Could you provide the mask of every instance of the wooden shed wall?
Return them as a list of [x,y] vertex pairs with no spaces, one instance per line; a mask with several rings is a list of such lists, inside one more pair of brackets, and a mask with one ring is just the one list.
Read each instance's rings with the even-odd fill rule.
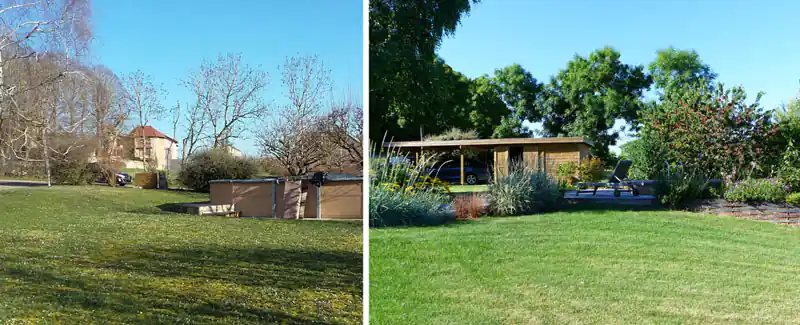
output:
[[[588,156],[588,147],[584,144],[556,144],[547,144],[529,145],[523,147],[523,161],[530,167],[547,173],[552,175],[557,169],[559,165],[570,162],[579,163],[585,152]],[[580,146],[586,146],[585,150]]]
[[327,219],[359,219],[363,218],[363,207],[362,203],[363,193],[363,183],[359,180],[351,181],[337,181],[326,183],[321,189],[321,207],[320,207],[322,218]]

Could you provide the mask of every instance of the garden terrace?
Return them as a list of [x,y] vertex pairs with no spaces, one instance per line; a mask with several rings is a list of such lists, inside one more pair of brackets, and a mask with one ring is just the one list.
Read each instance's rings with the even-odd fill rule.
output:
[[468,150],[491,153],[492,173],[495,178],[506,175],[512,161],[521,161],[526,165],[536,170],[542,171],[552,175],[557,169],[558,165],[571,162],[578,163],[584,158],[588,156],[592,142],[580,137],[565,137],[561,138],[516,138],[494,139],[454,140],[415,141],[390,142],[383,145],[386,147],[417,155],[423,151],[440,152],[459,152],[461,173],[460,178],[460,183],[465,185],[464,160],[464,150]]

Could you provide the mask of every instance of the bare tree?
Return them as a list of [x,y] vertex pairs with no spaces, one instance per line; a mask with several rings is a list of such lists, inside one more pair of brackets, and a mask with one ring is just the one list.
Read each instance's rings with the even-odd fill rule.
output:
[[195,103],[186,110],[184,114],[184,127],[186,131],[186,137],[182,139],[182,149],[181,160],[184,161],[195,152],[196,149],[209,137],[206,133],[208,124],[207,113],[212,110],[212,106],[216,105],[216,94],[214,84],[215,80],[213,75],[214,69],[207,63],[203,63],[199,71],[192,72],[187,80],[183,80],[182,84],[195,95]]
[[[53,56],[36,59],[35,64],[28,64],[26,78],[36,83],[41,82],[41,85],[24,92],[18,92],[7,98],[9,105],[9,111],[14,122],[9,125],[8,137],[2,137],[3,146],[9,149],[2,152],[4,159],[10,158],[27,163],[36,162],[43,162],[49,185],[51,181],[50,172],[51,157],[55,156],[67,157],[73,150],[86,146],[75,135],[75,130],[83,126],[86,118],[65,120],[61,117],[66,100],[74,99],[62,96],[66,88],[77,85],[85,90],[87,85],[85,74],[69,75],[59,79],[55,82],[43,82],[59,71],[63,71],[64,67],[60,65],[61,61]],[[70,78],[76,78],[75,82],[66,82]]]
[[[161,117],[165,111],[161,101],[166,92],[161,85],[156,85],[150,76],[145,74],[141,71],[135,71],[124,78],[125,95],[126,93],[125,101],[132,113],[138,120],[138,125],[140,134],[140,138],[135,141],[134,148],[134,156],[146,163],[152,162],[152,154],[148,151],[149,147],[144,128],[149,125],[150,119],[157,119]],[[141,147],[141,153],[137,152]]]
[[[90,90],[92,106],[90,112],[94,129],[94,135],[97,143],[95,154],[101,172],[105,175],[106,179],[112,180],[115,178],[113,164],[118,158],[123,158],[122,147],[120,142],[125,123],[130,118],[130,106],[126,105],[123,85],[117,76],[110,70],[103,66],[96,66],[93,71],[92,78],[92,86]],[[108,186],[114,186],[117,182],[109,181]]]
[[213,148],[229,145],[233,139],[241,138],[248,127],[248,122],[264,117],[268,114],[270,108],[262,101],[261,92],[268,85],[268,74],[257,69],[252,68],[242,62],[241,54],[218,55],[217,61],[211,62],[204,62],[198,71],[192,73],[187,81],[183,84],[197,96],[197,105],[201,107],[207,120]]
[[316,56],[287,58],[282,70],[282,83],[285,88],[289,103],[280,107],[276,117],[265,123],[266,127],[259,135],[258,142],[264,154],[269,157],[273,158],[293,176],[306,174],[314,167],[323,163],[328,155],[330,148],[325,145],[327,141],[322,130],[322,118],[320,114],[321,104],[330,90],[331,84],[330,73]]
[[327,141],[335,148],[339,150],[339,155],[331,160],[331,164],[339,164],[338,167],[351,166],[357,166],[360,170],[363,166],[363,111],[362,106],[358,100],[353,98],[352,95],[348,95],[344,101],[340,103],[333,103],[324,123],[324,134]]
[[[87,52],[92,35],[90,26],[91,6],[89,0],[60,0],[12,1],[0,5],[0,142],[0,156],[4,165],[10,159],[26,162],[44,162],[48,175],[50,151],[55,149],[47,139],[55,132],[70,132],[77,135],[83,126],[87,98],[75,90],[86,85],[81,82],[86,77],[78,74],[74,80],[69,75],[82,73],[79,58]],[[82,98],[81,114],[75,105],[75,98]],[[41,154],[34,158],[32,148],[41,148]],[[69,115],[66,126],[59,120]],[[62,108],[65,104],[68,108],[65,112]]]
[[[88,50],[88,46],[92,36],[92,31],[90,26],[91,6],[89,0],[57,0],[15,1],[6,1],[4,6],[0,8],[0,96],[10,96],[16,89],[16,85],[4,83],[4,68],[8,62],[33,57],[38,53],[61,52],[65,59],[76,56]],[[64,71],[60,71],[57,76],[63,75]]]

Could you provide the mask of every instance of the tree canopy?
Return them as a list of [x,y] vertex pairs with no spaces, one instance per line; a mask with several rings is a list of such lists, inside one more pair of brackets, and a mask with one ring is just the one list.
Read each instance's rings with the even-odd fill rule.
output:
[[608,146],[615,144],[619,134],[611,131],[616,119],[623,119],[632,124],[636,124],[638,112],[643,106],[642,96],[653,81],[641,65],[629,65],[621,62],[619,52],[608,46],[591,53],[588,57],[577,55],[545,87],[538,105],[542,118],[544,133],[549,136],[582,136],[594,142],[592,154],[604,159],[609,155]]
[[672,47],[656,51],[656,59],[649,64],[649,71],[653,79],[653,83],[656,89],[661,91],[663,95],[671,91],[690,88],[697,84],[701,84],[707,88],[712,87],[713,82],[717,76],[708,65],[701,61],[698,54],[693,50],[679,50]]

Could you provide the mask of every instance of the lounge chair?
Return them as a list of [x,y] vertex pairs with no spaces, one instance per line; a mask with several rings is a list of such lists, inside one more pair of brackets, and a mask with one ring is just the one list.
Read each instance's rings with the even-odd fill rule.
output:
[[[580,195],[580,193],[587,193],[591,192],[595,196],[599,187],[611,187],[614,191],[614,196],[619,197],[621,192],[631,192],[633,196],[638,196],[639,192],[627,175],[632,163],[630,160],[619,160],[607,182],[580,182],[578,185],[578,189],[576,192],[576,196]],[[592,187],[594,189],[587,189]]]

